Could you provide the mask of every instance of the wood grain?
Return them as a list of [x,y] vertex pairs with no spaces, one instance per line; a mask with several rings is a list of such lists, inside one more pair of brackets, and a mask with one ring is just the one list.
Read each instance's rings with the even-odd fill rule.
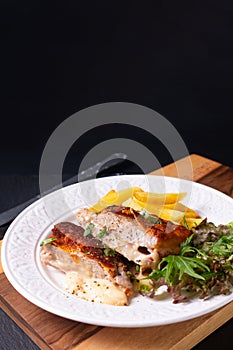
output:
[[[121,328],[110,328],[94,326],[68,320],[49,313],[35,306],[22,297],[10,284],[2,271],[0,263],[0,305],[3,309],[31,338],[42,349],[51,349],[58,350],[62,349],[81,350],[89,350],[109,349],[113,350],[122,349],[135,350],[145,348],[158,350],[169,349],[175,350],[184,349],[189,349],[200,341],[233,316],[233,302],[220,309],[210,314],[188,321],[171,325],[159,327],[131,329]],[[151,172],[155,175],[163,175],[183,178],[199,182],[208,185],[221,191],[233,197],[233,170],[216,162],[197,155],[191,155],[190,157],[182,159],[161,169]]]
[[208,174],[222,166],[217,162],[195,154],[193,154],[189,157],[186,157],[181,159],[174,163],[168,165],[160,169],[151,172],[152,175],[161,175],[165,176],[178,177],[184,179],[193,181],[197,181]]
[[201,178],[198,182],[203,184],[207,184],[211,187],[221,191],[222,192],[232,197],[233,197],[233,169],[222,165]]
[[48,349],[47,345],[52,346],[52,349],[59,350],[72,349],[73,347],[100,330],[102,327],[87,325],[83,323],[72,321],[49,313],[39,308],[22,297],[10,284],[4,274],[0,274],[0,289],[1,293],[0,298],[0,305],[5,312],[26,332],[35,343],[43,349]]
[[[128,329],[126,328],[119,329],[111,328],[103,328],[99,333],[83,342],[78,346],[73,348],[73,350],[106,350],[110,349],[119,350],[125,349],[130,350],[139,350],[143,349],[152,350],[176,350],[191,349],[194,345],[198,343],[209,334],[226,322],[226,318],[231,319],[233,312],[233,304],[232,302],[218,311],[192,320],[169,325],[149,328]],[[112,339],[114,339],[114,347],[113,344]]]
[[1,262],[1,251],[2,241],[0,241],[0,274],[3,273],[3,270]]
[[[63,329],[62,322],[60,323],[56,322],[56,317],[50,321],[49,317],[41,318],[41,312],[37,317],[37,321],[44,322],[44,327],[41,327],[40,332],[42,333],[38,333],[33,327],[33,323],[30,319],[30,325],[19,319],[18,315],[16,315],[14,311],[9,310],[9,306],[6,306],[0,302],[0,306],[8,315],[27,335],[30,339],[36,343],[39,348],[45,350],[49,349],[64,350],[72,349],[78,344],[83,341],[88,337],[92,337],[91,336],[96,333],[92,331],[92,327],[85,324],[79,323],[78,326],[73,324],[73,327]],[[50,336],[46,336],[44,330],[50,327]],[[34,312],[31,316],[32,320],[34,317]]]

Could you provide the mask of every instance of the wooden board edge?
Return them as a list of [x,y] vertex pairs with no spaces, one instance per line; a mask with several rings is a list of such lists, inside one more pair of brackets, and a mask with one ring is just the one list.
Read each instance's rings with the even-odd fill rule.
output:
[[47,345],[45,341],[39,335],[29,328],[27,324],[26,325],[23,319],[19,319],[20,316],[18,315],[16,316],[10,306],[11,305],[7,305],[1,300],[1,296],[0,298],[0,308],[16,323],[30,339],[41,349],[46,350],[51,350],[51,347]]
[[1,261],[1,252],[2,244],[2,240],[0,240],[0,274],[4,272],[3,269]]
[[156,175],[176,177],[184,179],[193,181],[197,181],[204,176],[222,166],[222,164],[199,155],[196,154],[192,154],[188,156],[180,159],[173,163],[167,165],[160,169],[155,170],[150,173],[152,175]]
[[[100,348],[103,350],[116,350],[123,348],[126,350],[140,350],[144,348],[148,350],[165,350],[169,349],[174,350],[179,350],[190,349],[213,332],[232,317],[233,306],[233,302],[216,312],[213,312],[191,320],[186,321],[165,326],[152,327],[148,328],[104,328],[98,333],[76,346],[72,347],[72,350],[99,350]],[[112,339],[116,339],[113,345]]]
[[220,309],[216,310],[216,312],[211,313],[211,316],[200,322],[198,328],[196,328],[191,332],[184,338],[176,344],[169,349],[173,350],[177,350],[190,349],[199,343],[228,321],[233,317],[233,302],[230,302],[230,303]]

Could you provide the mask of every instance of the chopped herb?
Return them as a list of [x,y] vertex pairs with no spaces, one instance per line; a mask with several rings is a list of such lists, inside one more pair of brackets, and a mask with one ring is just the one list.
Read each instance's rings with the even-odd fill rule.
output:
[[152,216],[144,209],[143,209],[138,213],[142,216],[147,220],[154,224],[156,223],[161,224],[161,220],[158,217]]
[[90,223],[85,230],[83,236],[84,234],[84,238],[85,237],[92,233],[93,227],[94,229],[94,224],[92,223]]
[[139,213],[140,215],[146,217],[148,214],[148,212],[144,209],[142,209]]
[[45,240],[40,243],[40,246],[43,246],[48,244],[56,240],[56,237],[52,237],[54,238],[49,238]]
[[104,253],[107,257],[110,256],[114,257],[116,253],[116,251],[107,247],[104,249]]
[[85,255],[86,254],[88,255],[92,253],[89,251],[85,251]]
[[189,228],[188,223],[187,222],[185,214],[183,218],[184,225],[188,230]]
[[136,265],[135,270],[136,268],[136,272],[140,272],[140,266],[138,265]]
[[147,285],[143,284],[141,284],[140,287],[140,292],[148,294],[146,293],[150,293],[151,288]]
[[135,282],[139,282],[138,278],[137,280],[134,274],[130,271],[127,271],[127,274],[130,279],[130,280],[132,283]]
[[103,239],[103,236],[107,234],[107,228],[105,225],[100,231],[97,237],[101,239],[102,237]]

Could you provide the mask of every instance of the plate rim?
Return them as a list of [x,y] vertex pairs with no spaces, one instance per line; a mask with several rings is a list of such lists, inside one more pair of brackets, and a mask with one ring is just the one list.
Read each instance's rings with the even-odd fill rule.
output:
[[[216,310],[232,301],[233,297],[229,298],[225,295],[223,300],[208,309],[208,312],[203,312],[197,313],[193,316],[187,317],[188,316],[174,318],[172,322],[166,321],[161,321],[157,323],[148,321],[146,324],[140,322],[136,322],[133,324],[127,324],[127,322],[119,325],[119,322],[107,322],[99,320],[96,324],[96,320],[91,320],[87,317],[75,318],[64,315],[64,311],[57,309],[55,313],[54,307],[50,307],[50,305],[46,305],[35,297],[30,294],[26,289],[21,288],[21,284],[15,279],[7,265],[6,252],[7,243],[12,230],[26,213],[41,203],[44,199],[44,196],[27,207],[16,217],[7,230],[2,242],[1,255],[2,265],[4,273],[11,284],[18,292],[30,302],[44,310],[56,315],[59,316],[76,321],[94,325],[116,327],[120,328],[125,327],[129,328],[146,327],[165,325],[173,323],[181,322],[204,315]],[[104,181],[118,179],[123,177],[130,178],[140,177],[161,178],[169,178],[169,180],[177,182],[180,181],[203,188],[207,189],[233,204],[233,199],[228,195],[209,186],[193,181],[175,177],[156,175],[131,174],[131,175],[112,176],[89,180],[63,187],[46,195],[47,198],[54,196],[57,192],[79,186],[83,183],[88,183],[98,180]],[[64,295],[68,292],[64,291]],[[33,263],[36,263],[35,258]]]

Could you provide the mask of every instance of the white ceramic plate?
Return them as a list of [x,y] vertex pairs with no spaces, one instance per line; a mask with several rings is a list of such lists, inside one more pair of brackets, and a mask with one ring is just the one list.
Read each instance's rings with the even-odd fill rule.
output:
[[188,181],[169,177],[136,175],[125,175],[98,179],[84,182],[67,187],[52,193],[36,202],[23,211],[14,221],[9,228],[3,241],[2,250],[2,263],[5,274],[16,290],[32,303],[54,314],[70,319],[91,324],[116,327],[141,327],[163,325],[187,320],[210,312],[230,302],[233,298],[233,294],[226,296],[217,296],[204,301],[196,298],[187,303],[173,304],[171,298],[163,295],[158,296],[155,300],[140,296],[134,298],[129,306],[112,306],[94,303],[82,300],[73,295],[68,294],[63,288],[63,274],[52,268],[41,266],[39,255],[41,247],[39,243],[48,236],[53,225],[60,221],[69,220],[75,222],[75,214],[78,208],[90,205],[112,188],[119,189],[131,186],[138,186],[154,192],[180,192],[186,191],[188,195],[184,202],[203,216],[216,224],[227,223],[233,220],[233,199],[209,187]]

